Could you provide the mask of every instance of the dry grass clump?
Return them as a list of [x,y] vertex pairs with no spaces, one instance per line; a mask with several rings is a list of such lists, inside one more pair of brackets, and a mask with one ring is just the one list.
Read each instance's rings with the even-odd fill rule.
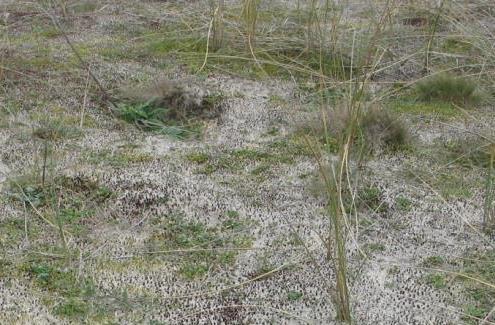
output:
[[460,105],[475,104],[479,103],[481,100],[479,93],[477,91],[477,84],[472,80],[448,74],[441,74],[427,78],[416,85],[416,91],[420,99],[424,101],[432,101],[436,100],[453,103]]
[[370,108],[362,115],[359,125],[359,130],[363,133],[364,144],[374,150],[378,150],[397,151],[405,148],[409,141],[409,136],[408,131],[402,121],[385,110],[384,109]]
[[[356,140],[363,148],[376,153],[386,151],[391,152],[400,150],[405,148],[409,142],[409,133],[403,122],[397,117],[382,108],[378,108],[373,106],[364,107],[357,118],[357,125]],[[300,128],[305,132],[307,132],[328,143],[328,138],[333,138],[337,144],[346,135],[353,118],[349,109],[345,106],[338,106],[332,109],[316,114],[313,118],[306,121]]]

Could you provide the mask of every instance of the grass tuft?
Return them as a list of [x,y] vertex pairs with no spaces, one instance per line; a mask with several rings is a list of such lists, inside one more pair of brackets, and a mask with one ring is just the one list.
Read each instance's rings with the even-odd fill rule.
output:
[[364,113],[360,123],[360,127],[366,146],[375,151],[383,150],[393,152],[405,149],[409,143],[409,134],[404,124],[396,117],[387,111],[382,109],[377,109],[371,108]]
[[[405,125],[401,120],[384,109],[369,107],[361,113],[356,123],[358,127],[356,138],[364,151],[378,152],[382,151],[393,152],[407,149],[410,142],[409,132]],[[322,119],[321,113],[316,114],[310,119],[302,123],[299,127],[299,132],[308,133],[318,139],[320,143],[326,146],[330,152],[337,152],[339,140],[346,136],[346,131],[352,121],[352,117],[349,111],[346,107],[338,106],[331,110],[326,110]]]
[[477,85],[475,81],[469,79],[446,74],[440,74],[428,78],[418,83],[416,87],[416,91],[420,99],[424,101],[433,101],[437,100],[462,105],[478,104],[481,100],[481,98],[477,91]]

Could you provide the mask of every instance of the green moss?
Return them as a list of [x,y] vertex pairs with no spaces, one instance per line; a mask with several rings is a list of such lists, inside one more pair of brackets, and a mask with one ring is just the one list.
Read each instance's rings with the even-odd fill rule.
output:
[[53,27],[48,27],[46,28],[39,28],[41,29],[36,32],[41,36],[47,38],[55,38],[59,37],[63,35],[63,32],[58,29],[59,28]]
[[203,164],[209,161],[209,155],[205,153],[201,152],[195,152],[197,153],[192,153],[187,155],[186,157],[188,161],[198,164]]
[[467,274],[487,282],[491,283],[495,282],[495,250],[486,250],[488,251],[474,252],[465,256],[464,263],[464,267],[463,272]]
[[241,160],[247,160],[258,161],[270,159],[272,157],[269,153],[260,151],[255,149],[247,148],[243,148],[245,149],[239,149],[233,150],[230,154],[232,157]]
[[446,102],[439,101],[423,102],[415,100],[411,98],[406,98],[402,99],[398,99],[391,101],[388,105],[392,111],[400,113],[405,113],[419,115],[437,116],[441,118],[449,118],[454,117],[459,115],[460,111],[453,104]]
[[76,14],[80,14],[94,12],[98,7],[98,2],[93,0],[89,0],[85,1],[79,1],[70,6],[71,13],[72,12]]
[[473,49],[473,45],[469,42],[461,38],[454,37],[450,37],[445,39],[442,45],[443,50],[449,53],[464,54],[468,53]]
[[74,235],[79,236],[77,237],[85,236],[89,233],[89,229],[86,225],[86,219],[90,218],[95,214],[95,210],[86,210],[84,207],[84,203],[80,202],[74,202],[73,204],[61,209],[56,217],[60,225],[62,225],[67,229]]
[[[21,219],[9,218],[0,221],[0,249],[12,248],[16,247],[20,244],[24,237],[25,227],[25,221]],[[29,229],[31,233],[34,225],[31,225]]]
[[445,263],[444,258],[443,258],[440,256],[429,256],[423,260],[421,264],[424,266],[429,267],[438,267],[444,264]]
[[236,252],[224,252],[219,255],[219,262],[223,265],[227,265],[231,266],[235,263],[237,255]]
[[[466,295],[471,300],[466,302],[465,311],[468,315],[484,319],[493,307],[493,301],[495,301],[495,289],[482,283],[460,276],[459,276],[455,279],[462,284]],[[495,283],[495,250],[489,250],[484,252],[475,252],[465,255],[463,269],[459,272],[470,277],[491,284]],[[465,317],[464,320],[470,324],[478,324],[475,320]]]
[[157,56],[170,54],[172,52],[187,52],[206,53],[206,39],[202,37],[198,36],[189,36],[177,34],[168,34],[167,36],[160,39],[152,39],[145,45],[151,54]]
[[88,313],[90,308],[87,302],[76,298],[70,298],[64,301],[55,308],[55,314],[71,318],[84,316]]
[[479,307],[475,305],[467,305],[464,309],[464,311],[466,315],[463,315],[462,318],[467,324],[478,324],[478,319],[484,319],[490,310],[482,307]]
[[57,177],[47,180],[44,185],[44,187],[39,176],[30,174],[10,180],[9,186],[7,194],[12,201],[24,204],[29,208],[33,207],[38,209],[49,217],[58,218],[59,221],[69,223],[78,221],[91,216],[96,208],[107,200],[112,196],[112,192],[108,189],[95,182],[82,178]]
[[230,218],[238,218],[240,216],[239,212],[238,212],[234,210],[228,210],[226,213],[226,215]]
[[214,173],[214,172],[218,170],[218,166],[217,166],[214,164],[206,164],[205,166],[197,170],[197,173],[201,174],[210,175]]

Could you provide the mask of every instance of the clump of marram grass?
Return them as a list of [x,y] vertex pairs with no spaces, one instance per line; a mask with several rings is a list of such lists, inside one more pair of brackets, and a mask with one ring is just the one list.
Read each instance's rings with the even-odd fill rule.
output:
[[420,82],[416,86],[416,92],[419,98],[424,101],[441,101],[453,103],[459,105],[477,104],[481,101],[481,97],[478,91],[478,87],[475,81],[469,79],[448,74],[441,74],[432,76]]
[[359,128],[363,136],[364,144],[373,150],[397,151],[406,148],[409,141],[409,133],[402,121],[397,117],[383,109],[370,108],[361,116],[359,123]]
[[[357,129],[356,140],[362,148],[376,153],[385,151],[390,152],[398,151],[407,148],[410,139],[408,130],[402,121],[396,116],[384,109],[365,105],[357,118]],[[352,117],[349,109],[345,106],[336,106],[335,108],[316,114],[310,119],[304,122],[300,127],[300,131],[313,135],[325,144],[333,143],[338,147],[339,140],[344,137],[352,121]]]
[[146,86],[133,88],[128,87],[121,90],[122,103],[117,108],[117,115],[124,120],[146,130],[155,131],[176,137],[182,138],[192,133],[196,133],[199,119],[209,119],[217,117],[220,113],[222,96],[217,94],[210,94],[205,88],[198,85],[191,81],[183,80],[162,80]]

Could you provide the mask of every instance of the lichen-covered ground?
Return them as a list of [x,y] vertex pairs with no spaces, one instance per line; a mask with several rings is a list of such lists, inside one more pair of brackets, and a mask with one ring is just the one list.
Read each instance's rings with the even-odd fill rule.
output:
[[[336,310],[332,296],[335,276],[326,248],[329,226],[324,193],[317,180],[318,168],[310,148],[297,131],[297,124],[318,110],[311,92],[315,84],[299,84],[292,78],[261,75],[255,63],[228,63],[215,58],[201,70],[209,24],[208,6],[202,2],[156,1],[69,1],[67,16],[43,3],[1,2],[0,86],[0,324],[335,324]],[[460,324],[495,323],[491,310],[495,304],[494,238],[482,231],[486,168],[465,150],[483,145],[475,135],[493,136],[494,106],[482,105],[463,115],[453,106],[416,105],[388,102],[409,128],[413,145],[408,151],[371,156],[360,167],[356,194],[360,202],[358,212],[349,216],[348,278],[354,324]],[[207,88],[222,94],[221,117],[203,122],[198,136],[182,140],[142,130],[111,115],[100,92],[50,18],[50,14],[63,26],[65,33],[105,89],[115,94],[117,88],[166,78],[175,79],[193,75]],[[404,65],[387,70],[377,77],[377,88],[402,72],[411,81],[419,67],[409,60]],[[349,24],[357,27],[369,10],[351,2],[344,14]],[[269,12],[259,19],[275,34],[277,15]],[[400,31],[418,32],[415,26],[404,25]],[[40,130],[50,129],[50,136],[40,136]],[[401,51],[401,45],[393,43],[392,51]],[[486,10],[486,22],[494,18]],[[293,28],[289,18],[283,27]],[[226,3],[239,9],[239,3]]]

